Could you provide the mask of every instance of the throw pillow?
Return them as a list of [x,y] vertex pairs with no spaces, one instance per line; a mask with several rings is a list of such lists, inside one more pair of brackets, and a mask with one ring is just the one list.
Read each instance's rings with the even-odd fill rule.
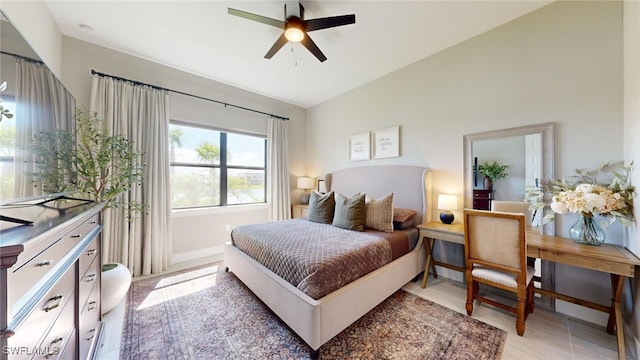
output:
[[394,211],[394,217],[393,221],[395,222],[399,222],[401,223],[413,218],[417,213],[417,212],[411,209],[399,208],[395,208]]
[[379,199],[367,196],[365,206],[365,227],[376,230],[386,232],[393,232],[393,219],[394,215],[393,208],[393,193]]
[[330,192],[326,194],[320,194],[316,192],[311,192],[308,210],[308,220],[313,222],[331,224],[333,220],[334,216],[335,206],[335,202],[334,193]]
[[341,194],[337,194],[336,198],[334,218],[332,223],[334,226],[350,230],[363,231],[364,229],[365,194],[355,194],[350,199]]

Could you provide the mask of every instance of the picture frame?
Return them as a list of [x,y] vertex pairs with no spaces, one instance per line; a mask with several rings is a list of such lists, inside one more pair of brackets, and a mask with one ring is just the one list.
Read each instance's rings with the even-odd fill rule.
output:
[[376,130],[373,132],[374,144],[374,158],[379,159],[395,157],[400,157],[399,148],[399,126],[394,126],[392,127]]
[[370,132],[365,132],[359,134],[353,135],[349,137],[349,157],[350,161],[356,161],[367,160],[371,158]]

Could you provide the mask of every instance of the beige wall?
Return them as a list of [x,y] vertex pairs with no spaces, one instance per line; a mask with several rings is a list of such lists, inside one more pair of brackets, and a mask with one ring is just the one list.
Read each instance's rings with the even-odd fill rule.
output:
[[[434,194],[444,192],[463,195],[463,135],[497,129],[555,121],[555,176],[570,176],[577,167],[596,167],[600,162],[623,160],[622,73],[622,4],[618,2],[558,2],[420,61],[308,110],[308,165],[311,173],[323,174],[342,167],[390,164],[412,164],[428,166],[434,170]],[[350,135],[392,126],[401,125],[401,157],[391,159],[348,162],[348,139]],[[570,294],[606,304],[609,300],[609,277],[601,273],[590,272],[559,265],[557,269],[557,287]],[[557,310],[599,323],[606,321],[606,315],[564,302],[557,301]],[[566,234],[575,217],[566,215],[558,218],[556,226],[559,235]],[[622,227],[615,223],[610,229],[610,240],[621,242]],[[451,246],[445,248],[446,254],[462,259],[462,248]],[[454,277],[462,278],[459,273],[450,273]]]

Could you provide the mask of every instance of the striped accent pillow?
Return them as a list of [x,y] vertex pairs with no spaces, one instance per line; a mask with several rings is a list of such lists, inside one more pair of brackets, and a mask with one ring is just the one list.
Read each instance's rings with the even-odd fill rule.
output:
[[336,194],[335,199],[335,211],[332,225],[338,227],[350,230],[364,231],[365,194],[354,194],[351,198],[347,198],[341,194]]
[[368,196],[367,197],[367,201],[365,207],[365,227],[376,230],[386,232],[393,232],[394,229],[393,224],[394,213],[393,208],[393,193],[378,199]]

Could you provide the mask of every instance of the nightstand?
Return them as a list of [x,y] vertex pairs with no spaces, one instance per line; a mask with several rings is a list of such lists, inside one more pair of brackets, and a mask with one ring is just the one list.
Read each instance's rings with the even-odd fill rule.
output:
[[299,204],[296,204],[292,205],[292,218],[303,218],[307,217],[308,213],[308,205]]
[[433,247],[435,240],[439,240],[464,245],[464,225],[460,223],[446,224],[439,222],[428,222],[430,223],[418,225],[419,235],[423,239],[425,248],[426,258],[424,276],[423,274],[422,288],[426,287],[429,270],[431,270],[435,278],[437,278],[436,265],[462,272],[465,272],[464,268],[451,264],[435,260],[432,255]]

